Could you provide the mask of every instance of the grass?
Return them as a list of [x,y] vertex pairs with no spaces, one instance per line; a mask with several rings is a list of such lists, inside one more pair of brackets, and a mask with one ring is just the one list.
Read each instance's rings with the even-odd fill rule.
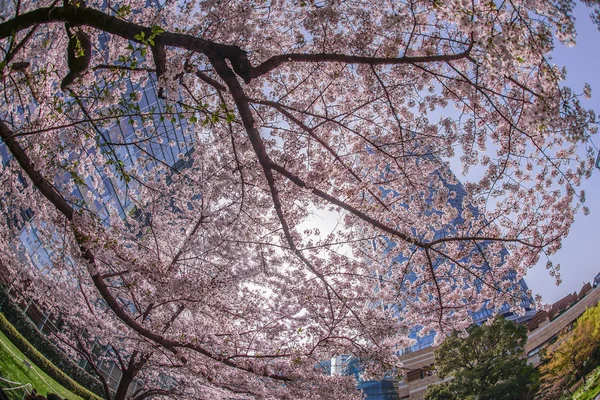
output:
[[77,383],[51,362],[26,340],[5,317],[1,312],[0,315],[0,329],[11,343],[23,354],[30,360],[48,375],[52,377],[57,382],[62,386],[80,398],[91,400],[101,400],[101,398],[83,387]]
[[[77,396],[62,386],[40,369],[30,360],[8,339],[4,333],[0,331],[0,373],[6,379],[17,382],[26,383],[30,383],[37,392],[45,396],[49,393],[54,393],[69,400],[81,399],[81,397]],[[30,370],[23,361],[23,358],[27,360],[31,366]]]
[[587,376],[587,381],[586,385],[581,387],[576,391],[572,397],[572,400],[591,400],[595,398],[600,392],[600,367],[598,367]]

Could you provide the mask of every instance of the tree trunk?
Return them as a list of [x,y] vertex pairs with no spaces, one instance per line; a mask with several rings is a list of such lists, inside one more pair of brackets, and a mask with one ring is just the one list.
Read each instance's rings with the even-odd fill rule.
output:
[[133,381],[134,375],[128,370],[124,372],[117,388],[117,390],[112,400],[125,400],[127,396],[128,390],[132,381]]

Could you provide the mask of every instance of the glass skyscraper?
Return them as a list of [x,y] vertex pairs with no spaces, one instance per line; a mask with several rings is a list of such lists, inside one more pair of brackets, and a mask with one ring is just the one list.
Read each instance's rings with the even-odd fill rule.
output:
[[[360,376],[362,369],[360,360],[351,355],[341,355],[331,360],[327,365],[329,369],[326,373],[356,376],[359,388],[363,390],[367,400],[387,400],[398,399],[399,382],[395,376],[379,381],[363,381]],[[457,216],[451,224],[442,229],[435,230],[434,239],[456,234],[454,226],[466,223],[462,214],[463,200],[467,195],[466,191],[462,185],[454,176],[450,170],[439,174],[446,188],[457,195],[448,200],[448,205],[457,209]],[[510,282],[510,289],[518,301],[517,305],[526,309],[533,305],[533,300],[524,279],[517,279],[515,271],[509,271],[502,279]],[[415,342],[411,345],[399,351],[400,357],[433,346],[436,332],[421,332],[422,327],[414,326],[407,335]],[[486,303],[470,314],[474,324],[481,324],[494,315],[499,314],[512,318],[511,305],[505,303],[498,309],[489,308]],[[399,255],[388,269],[391,277],[394,264],[406,261],[405,255]],[[384,306],[395,308],[398,318],[402,318],[402,304],[384,305]],[[405,281],[414,281],[416,277],[413,272],[405,276]],[[469,206],[472,215],[479,215],[478,210],[473,206]],[[391,249],[394,245],[393,240],[387,239],[387,247]],[[449,175],[455,183],[451,183],[440,175]],[[483,265],[479,269],[484,272],[493,266]],[[501,254],[501,258],[508,256],[508,252],[504,249]],[[431,204],[431,197],[424,199]],[[479,293],[481,287],[475,287]],[[440,212],[434,209],[430,212]],[[388,194],[383,191],[382,196]],[[403,283],[399,282],[399,288]]]
[[[138,116],[114,118],[112,123],[95,127],[99,149],[103,150],[102,143],[123,144],[111,147],[114,159],[123,164],[114,163],[108,171],[97,165],[93,179],[89,176],[83,179],[76,176],[77,153],[70,159],[73,169],[53,178],[54,186],[72,199],[82,199],[78,205],[95,214],[107,224],[110,219],[109,207],[116,211],[119,218],[134,216],[137,211],[134,201],[138,184],[118,170],[135,170],[142,167],[150,176],[154,168],[161,164],[174,171],[186,168],[186,160],[193,154],[195,139],[192,128],[185,118],[180,118],[181,110],[165,104],[157,95],[155,75],[149,74],[147,80],[134,81],[130,79],[124,79],[127,89],[120,103],[132,108]],[[18,275],[23,273],[25,268],[34,268],[44,274],[52,270],[52,260],[58,249],[48,238],[48,227],[39,225],[35,215],[28,209],[19,211],[20,218],[4,217],[5,221],[18,233],[12,238],[11,245],[18,255],[21,269],[12,273]],[[45,333],[58,330],[57,317],[45,312],[29,299],[24,310],[40,330]],[[115,363],[104,361],[97,365],[106,377],[110,387],[114,389],[118,384],[121,374]],[[12,160],[5,144],[0,140],[0,155],[4,166]],[[111,351],[95,342],[92,351],[101,360]],[[137,162],[142,155],[155,161],[141,165]],[[91,192],[102,201],[84,201]],[[80,359],[79,365],[91,372],[86,360]],[[112,91],[111,84],[104,82],[104,86],[98,90]],[[9,282],[14,279],[15,275],[2,279]],[[135,391],[136,383],[130,385],[130,391]],[[141,136],[150,140],[137,140]],[[71,182],[76,182],[72,186],[66,186]],[[64,192],[69,187],[70,191]]]

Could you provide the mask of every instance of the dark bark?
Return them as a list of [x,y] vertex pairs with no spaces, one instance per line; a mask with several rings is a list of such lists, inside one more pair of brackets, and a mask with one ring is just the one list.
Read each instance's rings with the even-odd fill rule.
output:
[[434,62],[445,62],[459,60],[468,57],[472,47],[472,43],[467,46],[466,50],[460,53],[446,55],[389,57],[378,57],[360,56],[330,53],[311,54],[295,53],[285,54],[274,56],[251,70],[251,79],[265,74],[277,68],[282,64],[295,62],[306,63],[329,62],[335,62],[349,64],[388,65],[429,63]]
[[64,25],[69,39],[67,51],[68,59],[69,72],[63,79],[61,83],[61,89],[64,91],[79,77],[83,75],[88,70],[91,59],[91,52],[92,50],[90,38],[88,34],[78,29],[72,30],[69,23]]
[[[199,53],[216,55],[220,58],[230,60],[233,71],[247,83],[253,79],[268,73],[283,64],[291,62],[311,63],[322,62],[330,62],[377,65],[416,64],[434,62],[446,62],[468,58],[472,47],[472,43],[462,52],[454,54],[408,57],[393,57],[385,58],[328,53],[314,54],[305,54],[293,53],[274,56],[254,68],[249,61],[246,52],[237,46],[221,44],[186,34],[180,33],[163,32],[159,35],[161,46],[180,48]],[[42,24],[54,22],[63,22],[75,25],[86,25],[124,38],[139,43],[144,44],[139,35],[143,32],[145,38],[153,36],[152,27],[148,27],[126,21],[91,8],[68,6],[64,7],[50,7],[42,8],[16,16],[0,25],[0,39],[8,37],[19,31]]]
[[129,387],[134,379],[135,377],[129,369],[123,372],[120,382],[114,395],[113,400],[125,400]]
[[[99,272],[94,255],[86,246],[85,240],[75,226],[71,226],[80,249],[82,258],[87,261],[87,269],[96,288],[105,301],[107,305],[120,320],[141,336],[154,342],[176,355],[185,363],[185,357],[181,356],[178,350],[184,348],[193,351],[230,367],[266,377],[278,381],[288,382],[293,380],[286,376],[257,371],[251,366],[241,366],[227,358],[214,353],[197,344],[187,343],[169,339],[147,328],[138,322],[124,309],[113,295]],[[36,187],[68,220],[72,221],[75,213],[73,209],[57,190],[53,188],[37,170],[4,121],[0,121],[0,137],[6,144],[9,150]]]

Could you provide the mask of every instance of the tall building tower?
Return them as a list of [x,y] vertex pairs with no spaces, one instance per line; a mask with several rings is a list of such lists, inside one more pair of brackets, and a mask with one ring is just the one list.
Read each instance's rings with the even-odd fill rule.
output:
[[[359,388],[363,390],[367,400],[397,400],[406,389],[407,380],[414,379],[410,373],[400,374],[404,376],[404,380],[399,381],[396,375],[380,381],[364,381],[361,377],[361,360],[351,355],[342,355],[334,358],[321,366],[326,373],[355,376]],[[490,308],[486,302],[469,313],[474,324],[481,324],[495,315],[502,315],[509,319],[518,319],[519,315],[514,314],[511,310],[515,305],[525,310],[529,316],[536,313],[530,309],[534,302],[528,287],[523,279],[518,279],[514,271],[508,271],[502,280],[510,283],[508,287],[515,300],[513,304],[504,303],[500,308]],[[432,233],[434,239],[456,234],[453,226],[465,224],[463,205],[467,192],[463,186],[448,169],[445,175],[450,175],[456,183],[451,183],[442,178],[445,187],[456,195],[448,199],[448,205],[456,209],[457,215],[452,224],[446,226],[445,230],[437,230]],[[425,351],[433,345],[438,332],[432,331],[424,332],[421,326],[414,326],[408,333],[409,337],[413,340],[413,344],[399,351],[400,357],[408,357],[413,353]],[[400,254],[389,267],[389,276],[393,275],[393,268],[409,259],[408,255]],[[405,275],[405,282],[397,282],[397,286],[401,288],[407,283],[414,282],[417,277],[413,272]],[[398,318],[402,319],[403,304],[393,304],[385,306],[395,308]],[[481,267],[482,272],[490,271],[493,266],[484,263]],[[468,206],[471,214],[478,215],[478,209],[473,206]],[[501,260],[508,256],[508,250],[502,249]],[[431,194],[424,200],[433,205]],[[389,240],[387,245],[390,249],[395,245],[393,241]],[[425,378],[423,370],[419,370],[419,378]],[[478,293],[482,287],[476,287]],[[428,374],[433,374],[432,370],[428,370]],[[415,299],[417,303],[423,300]],[[434,208],[432,212],[439,212]],[[384,190],[383,195],[387,195]]]
[[[98,81],[105,86],[99,88],[99,92],[112,90],[114,84],[126,85],[127,89],[120,102],[125,107],[131,107],[134,112],[132,116],[108,119],[112,123],[93,126],[100,149],[107,142],[106,151],[114,162],[109,162],[109,168],[96,167],[96,175],[82,178],[77,173],[78,158],[83,155],[74,151],[63,174],[54,177],[53,185],[70,197],[77,207],[84,207],[107,224],[116,216],[121,219],[139,212],[135,204],[136,194],[140,184],[122,171],[140,169],[148,176],[159,165],[168,167],[173,172],[186,167],[186,161],[193,152],[195,141],[188,121],[184,118],[179,118],[181,110],[170,106],[157,97],[157,85],[155,76],[149,74],[147,80],[121,79],[113,83]],[[48,233],[54,229],[44,223],[40,224],[34,213],[28,209],[20,209],[16,218],[14,206],[8,203],[10,199],[5,198],[0,201],[11,215],[2,217],[15,234],[11,239],[11,246],[18,255],[17,269],[10,270],[0,262],[1,281],[10,286],[20,275],[28,275],[28,269],[34,269],[43,274],[51,274],[53,261],[60,251]],[[103,374],[112,390],[116,389],[122,374],[114,361],[105,361],[110,358],[110,349],[104,347],[95,341],[92,350],[99,360],[96,366]],[[38,306],[30,297],[26,302],[24,310],[41,332],[48,333],[62,329],[57,325],[58,317]],[[4,167],[13,159],[4,142],[0,141],[0,156]],[[89,372],[93,372],[87,360],[80,358],[77,364]],[[130,392],[134,392],[138,385],[135,381],[130,387]],[[140,158],[154,160],[140,164]],[[71,98],[65,95],[65,102],[73,102]],[[140,133],[146,138],[152,140],[139,140]],[[108,143],[123,145],[109,147]],[[91,197],[102,200],[88,201]],[[82,131],[81,136],[88,134]]]
[[[508,271],[501,280],[510,282],[509,291],[512,293],[516,300],[513,305],[527,309],[533,305],[533,299],[527,285],[523,279],[517,279],[515,271]],[[457,215],[452,224],[458,225],[469,224],[465,219],[463,209],[464,200],[467,195],[466,191],[462,184],[453,175],[452,171],[448,170],[447,174],[452,175],[456,183],[450,183],[444,179],[443,181],[445,186],[452,192],[456,194],[454,197],[448,199],[448,205],[456,209]],[[472,319],[474,324],[480,324],[484,322],[494,315],[499,314],[508,316],[513,314],[510,311],[512,307],[509,303],[505,303],[499,308],[489,308],[486,301],[481,307],[469,313]],[[433,345],[436,334],[434,331],[428,333],[420,332],[420,327],[416,327],[411,330],[410,337],[416,342],[409,347],[405,348],[402,352],[404,354],[424,349]],[[434,238],[438,238],[457,234],[454,230],[454,225],[449,225],[443,230],[434,231]],[[498,265],[488,265],[486,260],[483,260],[483,264],[480,268],[483,274],[485,274]],[[475,207],[469,204],[468,209],[473,215],[478,216],[480,211]],[[503,248],[500,255],[502,260],[509,255],[507,250]],[[481,289],[482,281],[476,281],[476,288],[478,293]],[[406,279],[409,280],[414,279],[414,277],[409,275]],[[431,197],[426,200],[431,203]],[[481,245],[486,247],[486,242]]]

